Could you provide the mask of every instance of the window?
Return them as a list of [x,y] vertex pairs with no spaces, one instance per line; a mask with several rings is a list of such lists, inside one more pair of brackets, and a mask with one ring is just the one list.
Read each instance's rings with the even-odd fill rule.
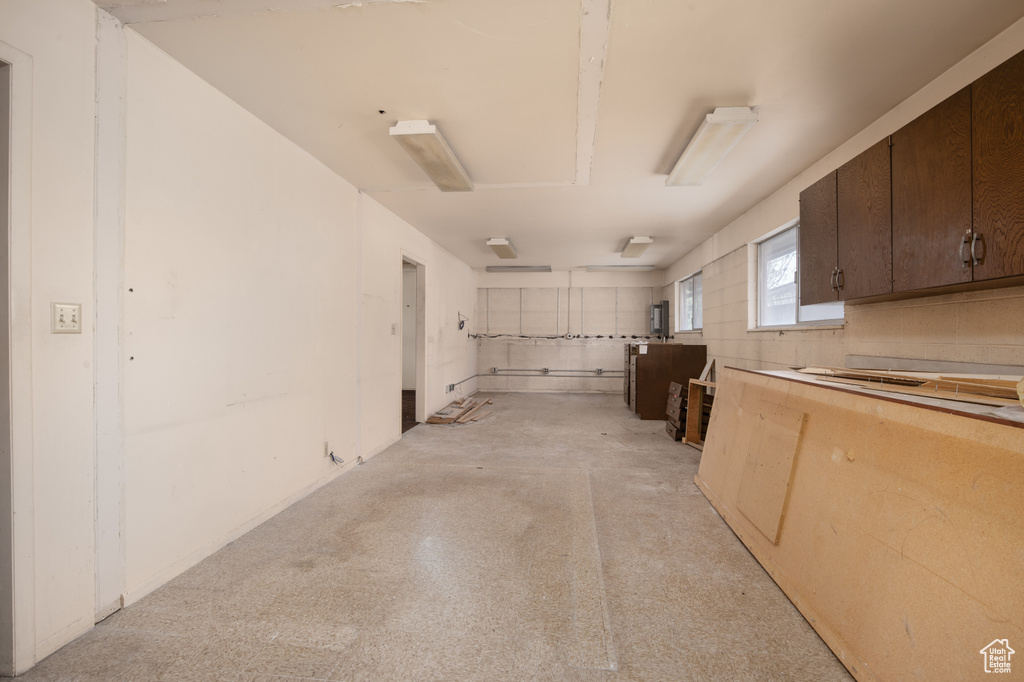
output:
[[843,320],[844,309],[842,301],[803,306],[798,303],[798,226],[794,226],[758,244],[758,327],[766,327]]
[[698,273],[677,282],[677,331],[689,331],[702,329],[702,273]]

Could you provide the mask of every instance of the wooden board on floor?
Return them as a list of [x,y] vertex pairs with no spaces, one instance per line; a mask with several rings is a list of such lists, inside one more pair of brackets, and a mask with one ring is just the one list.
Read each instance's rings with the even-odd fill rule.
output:
[[[851,392],[828,385],[727,368],[717,374],[716,402],[695,482],[731,528],[858,680],[973,679],[983,677],[981,649],[997,638],[1024,643],[1024,563],[1018,550],[1024,543],[1024,426],[940,410],[894,397]],[[758,431],[759,408],[769,404],[806,416],[800,430],[776,543],[747,515],[756,504],[742,501],[749,454],[763,434]],[[777,472],[786,470],[785,451],[755,457],[772,460]]]

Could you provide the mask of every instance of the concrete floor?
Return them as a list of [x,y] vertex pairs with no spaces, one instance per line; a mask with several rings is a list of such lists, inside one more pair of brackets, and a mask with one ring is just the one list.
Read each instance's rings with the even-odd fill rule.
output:
[[28,681],[196,680],[267,681],[295,680],[849,680],[847,672],[693,485],[700,452],[668,439],[662,422],[636,420],[617,395],[547,394],[493,394],[493,414],[480,422],[457,427],[420,425],[397,444],[304,499],[144,599],[114,615],[19,678]]

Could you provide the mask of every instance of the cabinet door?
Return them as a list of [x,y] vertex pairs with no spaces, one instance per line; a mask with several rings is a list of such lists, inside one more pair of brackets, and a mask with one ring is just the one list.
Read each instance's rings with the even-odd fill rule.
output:
[[837,231],[836,172],[834,171],[800,193],[799,262],[798,267],[800,304],[805,305],[839,300],[838,295],[832,280],[837,264]]
[[886,138],[839,168],[837,175],[837,220],[840,299],[848,300],[892,292],[892,216],[889,138]]
[[971,140],[971,94],[968,86],[892,135],[892,231],[893,291],[899,292],[972,281],[971,261],[967,247],[963,247],[965,237],[970,241],[972,233]]
[[1020,53],[973,83],[972,90],[974,225],[977,259],[974,265],[974,280],[983,280],[1024,274],[1024,53]]

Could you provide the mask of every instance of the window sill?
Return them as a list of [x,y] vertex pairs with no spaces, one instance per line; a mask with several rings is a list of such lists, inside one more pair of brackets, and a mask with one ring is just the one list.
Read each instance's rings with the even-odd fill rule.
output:
[[678,330],[674,332],[674,335],[693,336],[698,336],[702,335],[703,329],[696,329],[694,330]]
[[827,322],[822,324],[808,323],[789,325],[767,326],[763,327],[749,328],[747,333],[753,333],[762,332],[769,333],[789,331],[806,331],[829,330],[840,330],[844,329],[845,323]]

